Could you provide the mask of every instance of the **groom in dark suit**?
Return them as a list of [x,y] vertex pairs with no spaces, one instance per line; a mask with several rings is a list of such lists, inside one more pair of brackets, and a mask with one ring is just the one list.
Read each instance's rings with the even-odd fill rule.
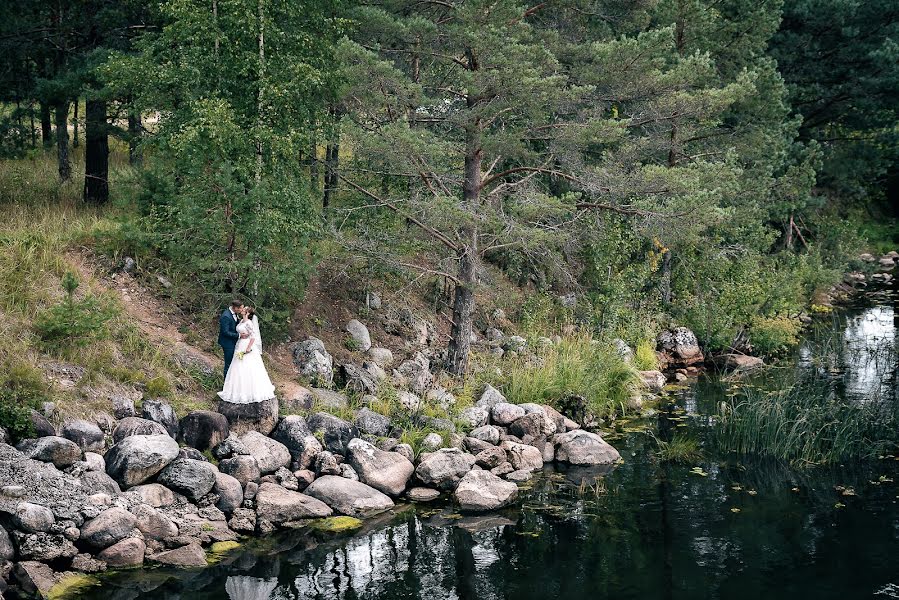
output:
[[241,336],[238,332],[236,328],[240,318],[237,312],[242,306],[242,302],[238,300],[233,300],[230,306],[221,314],[219,319],[220,329],[218,340],[218,344],[222,347],[224,354],[224,376],[227,377],[228,370],[234,356],[236,345]]

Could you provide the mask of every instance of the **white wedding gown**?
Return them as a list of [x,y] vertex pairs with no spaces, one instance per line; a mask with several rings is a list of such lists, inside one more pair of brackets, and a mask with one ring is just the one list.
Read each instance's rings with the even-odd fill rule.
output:
[[[239,339],[224,383],[223,390],[217,394],[221,399],[231,403],[246,404],[268,400],[275,397],[275,388],[269,377],[261,356],[262,346],[258,325],[258,320],[254,317],[253,321],[244,320],[236,326],[239,334],[247,333],[248,337]],[[240,358],[240,352],[245,351],[252,339],[253,343],[251,351]]]

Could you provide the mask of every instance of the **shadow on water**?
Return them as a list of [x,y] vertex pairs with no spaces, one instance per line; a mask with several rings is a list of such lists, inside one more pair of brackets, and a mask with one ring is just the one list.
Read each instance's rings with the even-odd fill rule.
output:
[[[219,564],[201,571],[144,570],[113,574],[82,597],[115,600],[222,599],[239,600],[290,599],[542,599],[694,599],[899,598],[899,460],[890,455],[869,463],[796,470],[774,461],[720,461],[708,458],[697,464],[677,465],[657,459],[655,437],[626,427],[615,441],[625,461],[612,471],[557,467],[525,484],[517,507],[481,517],[455,514],[451,505],[407,507],[368,523],[354,534],[290,532],[249,545]],[[839,315],[810,334],[795,360],[781,371],[816,369],[832,377],[845,397],[867,402],[876,395],[896,401],[896,332],[895,295],[888,300]],[[654,436],[665,440],[682,431],[704,438],[716,407],[733,386],[727,382],[711,379],[674,392],[653,419]]]

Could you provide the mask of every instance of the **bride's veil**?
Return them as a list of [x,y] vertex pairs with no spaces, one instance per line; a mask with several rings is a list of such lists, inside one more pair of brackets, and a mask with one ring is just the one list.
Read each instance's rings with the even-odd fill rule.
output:
[[262,352],[263,348],[262,340],[260,331],[259,324],[258,316],[254,314],[251,321],[253,329],[253,336],[256,341],[256,345],[259,352]]

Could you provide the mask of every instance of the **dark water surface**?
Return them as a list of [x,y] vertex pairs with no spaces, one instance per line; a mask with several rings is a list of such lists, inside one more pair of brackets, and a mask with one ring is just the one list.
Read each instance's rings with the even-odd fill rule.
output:
[[[152,569],[113,574],[81,597],[88,599],[381,599],[644,599],[809,599],[899,598],[899,460],[890,455],[870,464],[796,470],[770,462],[725,463],[712,458],[681,467],[658,462],[654,455],[655,443],[645,425],[690,429],[700,439],[728,385],[708,379],[674,394],[673,403],[648,420],[619,423],[613,442],[622,452],[625,462],[610,473],[577,469],[548,470],[522,490],[523,501],[514,509],[481,517],[462,517],[447,503],[433,507],[401,507],[352,535],[293,532],[251,544],[216,566],[197,572]],[[820,369],[838,379],[846,396],[861,401],[896,401],[896,298],[885,294],[875,303],[838,317],[804,343],[797,358],[782,369]]]

